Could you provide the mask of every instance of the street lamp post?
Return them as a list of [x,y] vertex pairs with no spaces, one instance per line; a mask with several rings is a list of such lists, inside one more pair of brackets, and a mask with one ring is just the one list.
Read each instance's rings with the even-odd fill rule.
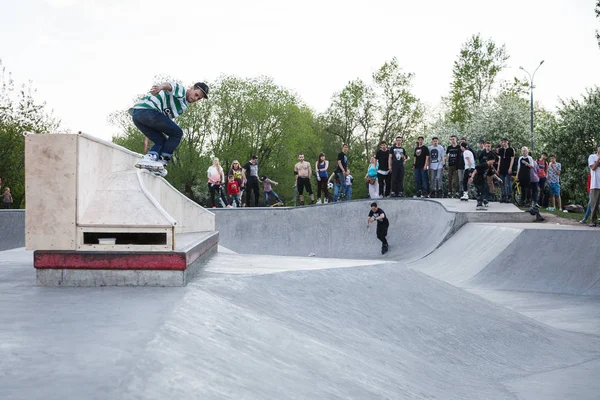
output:
[[530,79],[530,136],[531,146],[530,150],[533,154],[534,146],[534,132],[533,134],[534,126],[533,101],[533,91],[534,87],[533,82],[535,74],[539,68],[544,62],[544,60],[542,60],[532,74],[531,74],[521,66],[518,68],[526,72]]

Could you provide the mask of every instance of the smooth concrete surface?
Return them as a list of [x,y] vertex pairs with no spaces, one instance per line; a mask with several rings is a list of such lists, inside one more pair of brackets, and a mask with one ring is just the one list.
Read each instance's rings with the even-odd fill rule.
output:
[[216,209],[216,228],[220,233],[220,244],[238,253],[301,256],[313,255],[320,257],[361,259],[401,259],[405,261],[418,259],[436,249],[455,229],[455,213],[446,211],[442,205],[434,201],[406,199],[387,199],[378,201],[379,207],[385,211],[390,223],[388,235],[389,251],[385,256],[381,256],[381,243],[376,237],[376,223],[367,230],[366,222],[372,200],[365,199],[328,205],[290,208],[260,208]]
[[0,210],[0,251],[16,248],[23,247],[25,246],[25,210]]
[[[331,259],[293,258],[289,261],[300,270],[274,273],[287,257],[218,254],[186,288],[41,288],[34,285],[31,253],[20,249],[0,253],[0,372],[0,399],[9,399],[200,399],[539,399],[542,392],[545,399],[596,399],[600,384],[593,372],[600,359],[600,337],[558,329],[394,262],[374,264],[336,261],[334,269],[311,269],[316,264],[326,266]],[[259,265],[242,273],[244,265]],[[238,265],[238,270],[228,271],[230,265]]]

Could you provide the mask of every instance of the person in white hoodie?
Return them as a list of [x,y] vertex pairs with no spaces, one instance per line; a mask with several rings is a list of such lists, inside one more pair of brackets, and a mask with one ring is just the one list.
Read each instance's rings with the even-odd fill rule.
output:
[[468,201],[469,197],[468,193],[469,183],[469,178],[473,172],[475,167],[475,159],[473,153],[466,142],[462,142],[460,146],[461,146],[462,155],[464,160],[465,170],[464,169],[463,190],[463,194],[460,200]]

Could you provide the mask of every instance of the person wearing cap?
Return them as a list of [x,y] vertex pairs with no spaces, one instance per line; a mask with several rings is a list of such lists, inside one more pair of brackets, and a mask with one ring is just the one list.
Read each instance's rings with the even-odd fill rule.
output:
[[199,82],[186,89],[183,85],[172,82],[152,86],[149,92],[129,110],[134,124],[153,144],[149,152],[137,163],[135,167],[158,170],[162,176],[166,175],[165,165],[170,161],[183,136],[183,130],[172,120],[183,114],[189,105],[203,99],[207,99],[209,88],[205,83]]
[[590,168],[591,173],[590,186],[590,207],[592,211],[592,217],[590,227],[597,227],[598,208],[600,201],[600,141],[597,144],[597,151],[595,154],[591,154],[588,158],[588,164]]
[[251,205],[252,193],[254,193],[254,206],[258,208],[259,198],[259,194],[258,155],[252,155],[251,159],[243,166],[242,171],[242,181],[245,188],[246,194],[246,203],[249,208]]
[[498,152],[500,158],[499,167],[499,175],[503,182],[501,185],[501,203],[511,203],[511,179],[515,156],[515,152],[513,148],[509,146],[509,142],[507,137],[502,138],[501,147]]

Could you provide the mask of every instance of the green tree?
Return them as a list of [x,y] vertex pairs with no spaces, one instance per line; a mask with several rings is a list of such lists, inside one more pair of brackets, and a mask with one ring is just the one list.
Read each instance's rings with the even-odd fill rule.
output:
[[13,197],[15,207],[25,207],[25,176],[24,141],[23,132],[45,133],[56,132],[59,126],[59,121],[54,118],[51,112],[47,111],[45,103],[38,103],[35,99],[35,92],[32,88],[30,83],[17,88],[10,74],[0,59],[0,141],[2,148],[2,155],[0,159],[0,175],[3,187],[10,187]]
[[367,112],[372,113],[374,110],[370,104],[371,98],[370,97],[371,90],[364,81],[357,79],[348,83],[341,91],[334,94],[332,98],[332,102],[325,114],[326,122],[325,129],[343,143],[347,144],[352,148],[356,148],[355,144],[360,143],[362,136],[360,130],[365,127],[370,128],[372,119],[372,115],[368,115]]
[[373,75],[375,86],[379,93],[378,100],[378,110],[380,118],[379,125],[379,133],[374,144],[375,148],[379,142],[383,140],[390,144],[395,136],[401,135],[404,139],[415,136],[417,127],[423,123],[424,109],[422,104],[419,100],[411,91],[414,74],[403,72],[398,63],[397,59],[394,57],[391,61],[385,62]]
[[576,202],[583,205],[587,204],[586,181],[589,168],[587,161],[590,154],[595,153],[600,131],[600,87],[596,87],[586,90],[581,99],[573,99],[561,100],[557,112],[558,116],[556,129],[550,129],[544,132],[542,139],[548,152],[556,155],[557,161],[562,163],[561,186],[563,197],[563,204],[570,202]]
[[509,57],[504,45],[498,47],[492,39],[485,40],[481,38],[480,34],[476,34],[462,45],[458,58],[454,63],[453,70],[453,79],[449,96],[446,100],[449,105],[448,119],[452,122],[458,123],[462,125],[468,122],[472,117],[474,108],[486,102],[500,71],[504,68]]

